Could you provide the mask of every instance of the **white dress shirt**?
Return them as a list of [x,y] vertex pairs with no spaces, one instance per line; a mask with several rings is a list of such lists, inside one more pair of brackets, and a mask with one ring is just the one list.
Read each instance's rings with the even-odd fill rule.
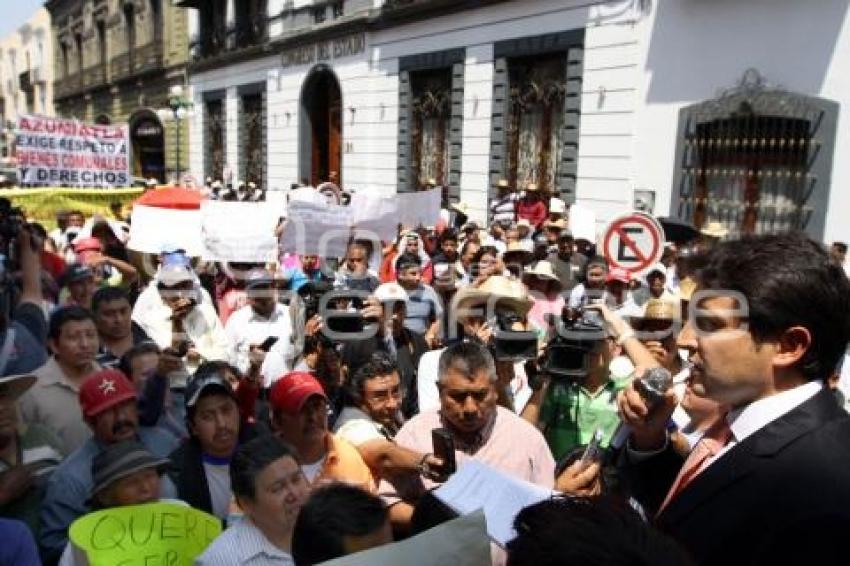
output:
[[248,371],[250,363],[249,351],[251,345],[260,345],[270,336],[277,337],[280,348],[273,348],[274,352],[270,350],[261,368],[261,373],[264,378],[264,386],[269,387],[283,372],[278,360],[274,359],[282,354],[286,355],[288,351],[284,346],[291,341],[292,325],[288,308],[277,302],[274,310],[268,318],[262,316],[255,312],[250,305],[245,305],[230,316],[225,327],[225,331],[230,343],[230,357],[231,363],[244,373]]
[[708,461],[708,465],[720,458],[736,445],[774,421],[788,413],[816,395],[824,386],[821,380],[814,380],[789,390],[755,401],[744,407],[730,411],[726,418],[732,432],[731,438],[720,452]]

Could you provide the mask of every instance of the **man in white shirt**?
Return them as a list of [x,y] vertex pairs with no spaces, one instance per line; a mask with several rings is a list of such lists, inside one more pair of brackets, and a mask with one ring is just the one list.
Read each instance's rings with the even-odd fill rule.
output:
[[151,339],[162,349],[170,348],[185,360],[187,373],[192,373],[202,361],[227,360],[229,348],[228,339],[217,315],[211,305],[201,302],[199,287],[194,274],[190,267],[180,264],[163,265],[157,277],[157,287],[160,297],[160,302],[152,307],[136,314],[137,304],[134,308],[133,320],[138,323]]
[[697,275],[698,290],[691,299],[691,316],[678,339],[678,347],[688,350],[692,368],[689,384],[694,394],[732,407],[707,430],[683,464],[669,441],[666,424],[675,404],[675,394],[670,390],[656,407],[650,408],[632,383],[618,398],[620,411],[632,432],[628,447],[629,473],[636,496],[647,510],[656,510],[656,525],[679,541],[699,564],[845,564],[844,538],[850,526],[850,449],[850,420],[823,382],[833,373],[850,340],[850,282],[819,245],[799,233],[725,242],[710,251],[705,266]]
[[279,302],[272,275],[264,269],[256,269],[248,273],[245,285],[248,303],[230,316],[224,328],[230,343],[230,361],[243,373],[247,372],[252,361],[260,366],[260,371],[263,376],[264,387],[268,388],[281,375],[290,369],[285,362],[289,349],[284,348],[281,355],[268,355],[271,347],[279,342],[284,346],[290,343],[292,330],[292,326],[289,309]]

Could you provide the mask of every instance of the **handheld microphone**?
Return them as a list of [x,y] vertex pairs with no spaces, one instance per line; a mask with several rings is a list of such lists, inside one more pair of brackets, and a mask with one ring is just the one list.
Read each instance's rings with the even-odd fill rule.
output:
[[[659,405],[666,393],[673,384],[673,376],[668,370],[662,367],[649,368],[644,372],[643,376],[635,380],[635,387],[647,406],[650,413]],[[631,432],[631,428],[625,423],[621,421],[616,430],[610,443],[611,449],[619,449],[624,445]]]

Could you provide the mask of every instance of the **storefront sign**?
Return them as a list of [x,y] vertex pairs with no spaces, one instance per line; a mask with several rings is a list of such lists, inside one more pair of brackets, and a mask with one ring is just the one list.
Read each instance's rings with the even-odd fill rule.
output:
[[121,187],[130,185],[129,137],[127,124],[105,125],[88,124],[73,120],[24,115],[19,118],[16,136],[16,156],[21,184],[33,186]]
[[323,62],[327,62],[365,52],[365,33],[358,33],[297,47],[284,51],[282,55],[282,66],[286,68],[299,65],[309,65]]

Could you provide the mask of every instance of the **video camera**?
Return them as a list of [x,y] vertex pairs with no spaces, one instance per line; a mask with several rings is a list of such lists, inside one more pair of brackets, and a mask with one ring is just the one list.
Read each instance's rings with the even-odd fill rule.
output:
[[488,322],[493,332],[493,336],[488,346],[493,356],[496,361],[522,361],[535,359],[537,355],[537,335],[534,331],[514,330],[515,325],[524,323],[522,317],[512,311],[497,311],[496,315]]
[[607,335],[603,318],[599,311],[583,309],[564,309],[559,320],[549,314],[549,324],[554,329],[544,355],[544,361],[540,369],[554,378],[578,381],[586,376],[590,368],[589,360],[590,354],[597,350]]

